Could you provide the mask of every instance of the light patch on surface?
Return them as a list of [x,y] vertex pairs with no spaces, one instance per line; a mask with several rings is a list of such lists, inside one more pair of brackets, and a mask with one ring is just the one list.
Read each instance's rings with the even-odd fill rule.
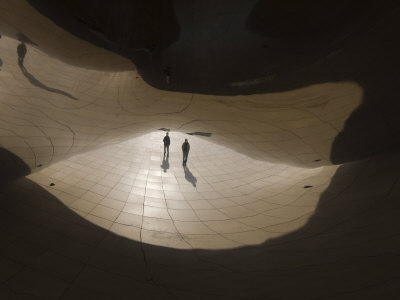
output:
[[[163,147],[162,140],[165,133],[160,131],[151,133],[134,139],[101,148],[52,165],[28,177],[54,195],[67,206],[88,221],[124,237],[150,244],[176,248],[225,249],[258,244],[301,228],[313,213],[318,203],[319,195],[329,183],[337,167],[318,167],[313,169],[301,168],[281,164],[258,161],[236,152],[226,147],[215,144],[210,140],[171,131],[171,145],[169,158],[163,160]],[[181,145],[185,138],[189,140],[191,147],[187,168],[182,167]],[[312,188],[304,189],[309,184]],[[52,181],[55,185],[49,186]]]

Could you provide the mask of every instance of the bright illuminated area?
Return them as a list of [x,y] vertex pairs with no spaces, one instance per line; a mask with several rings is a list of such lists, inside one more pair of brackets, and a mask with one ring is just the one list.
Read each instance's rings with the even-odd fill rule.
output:
[[[170,154],[163,157],[162,141],[165,133],[156,132],[89,152],[55,164],[28,177],[33,181],[41,185],[68,207],[87,220],[99,226],[124,237],[145,243],[183,249],[199,248],[204,249],[222,249],[262,243],[270,239],[298,229],[306,223],[313,214],[321,193],[327,186],[337,167],[301,168],[254,160],[225,147],[216,145],[206,139],[174,132],[170,132],[171,141]],[[181,145],[185,138],[190,139],[191,150],[186,168],[182,166],[182,154]]]
[[400,4],[395,1],[263,0],[145,0],[96,1],[92,0],[0,0],[0,300],[185,300],[400,299],[400,172],[400,79]]

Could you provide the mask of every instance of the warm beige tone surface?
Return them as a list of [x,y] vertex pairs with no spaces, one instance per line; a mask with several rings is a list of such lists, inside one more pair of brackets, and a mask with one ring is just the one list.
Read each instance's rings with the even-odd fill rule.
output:
[[[2,62],[0,76],[0,157],[4,163],[0,193],[0,299],[397,299],[399,295],[399,183],[399,153],[396,147],[395,123],[396,105],[382,113],[377,103],[361,123],[351,122],[364,103],[369,86],[352,78],[310,83],[278,91],[229,96],[173,91],[152,86],[144,80],[131,60],[76,38],[40,14],[25,1],[2,0],[0,4],[0,57]],[[168,160],[163,159],[162,128],[169,128],[172,143]],[[244,81],[231,81],[230,87],[250,86],[276,79],[268,76]],[[186,137],[191,145],[187,169],[182,167],[181,144]],[[17,60],[20,33],[33,42],[25,42],[27,52],[22,64]],[[316,61],[315,65],[339,55],[339,51]],[[345,163],[333,166],[332,157]],[[339,143],[338,136],[344,132],[348,135]],[[188,135],[196,132],[210,135]]]
[[[188,249],[193,248],[211,249],[230,248],[247,245],[260,244],[271,238],[278,237],[302,227],[313,214],[321,194],[326,188],[337,167],[322,167],[309,169],[289,166],[284,164],[257,161],[224,147],[194,136],[189,138],[191,149],[189,161],[186,169],[182,168],[181,145],[187,135],[171,132],[171,153],[168,159],[163,159],[162,132],[155,132],[125,142],[112,145],[80,155],[53,165],[28,177],[33,181],[41,185],[64,204],[86,219],[110,231],[134,240],[167,247]],[[305,185],[312,185],[311,189],[304,189]],[[51,182],[56,184],[52,187],[48,186]]]

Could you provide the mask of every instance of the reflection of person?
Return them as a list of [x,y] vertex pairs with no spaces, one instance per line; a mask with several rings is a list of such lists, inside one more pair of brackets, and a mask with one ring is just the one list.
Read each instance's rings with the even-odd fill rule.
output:
[[18,58],[18,62],[21,66],[23,64],[24,60],[24,58],[27,52],[27,48],[25,44],[22,41],[22,43],[18,45],[17,50]]
[[186,166],[187,161],[189,152],[190,150],[190,145],[187,140],[186,138],[185,141],[182,145],[183,159],[183,166]]
[[168,133],[167,131],[166,135],[163,140],[164,144],[164,157],[167,151],[167,156],[169,156],[169,150],[170,142],[170,138]]
[[168,168],[169,170],[169,160],[168,155],[166,158],[164,155],[163,161],[161,167],[164,171],[166,174],[167,170]]

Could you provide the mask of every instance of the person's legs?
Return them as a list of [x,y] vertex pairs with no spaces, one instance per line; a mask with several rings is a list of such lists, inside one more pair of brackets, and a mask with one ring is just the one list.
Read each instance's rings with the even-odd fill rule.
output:
[[183,164],[185,167],[187,162],[188,156],[188,152],[184,152],[183,155]]
[[167,152],[169,156],[169,144],[164,144],[164,157]]

